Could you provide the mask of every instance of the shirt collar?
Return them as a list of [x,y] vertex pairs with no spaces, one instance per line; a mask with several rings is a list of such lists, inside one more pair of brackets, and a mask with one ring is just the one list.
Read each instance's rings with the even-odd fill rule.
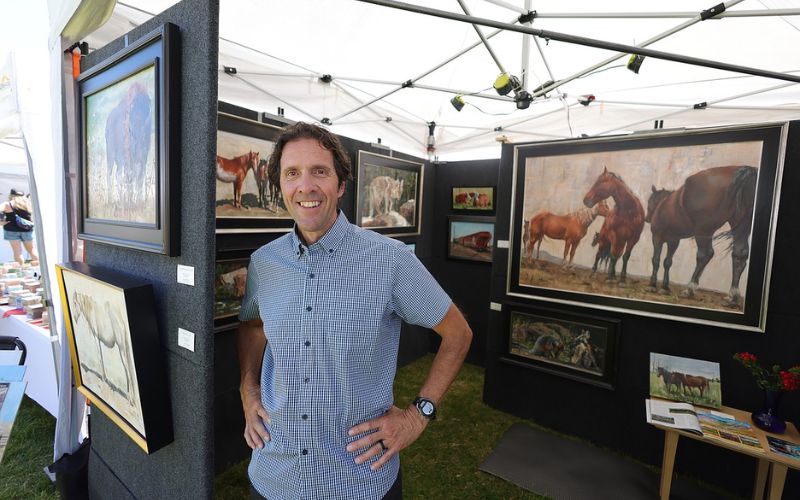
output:
[[[328,253],[333,253],[340,247],[349,228],[350,224],[342,209],[337,209],[338,213],[336,220],[329,230],[315,243],[311,245],[312,248],[317,246]],[[309,248],[301,239],[298,233],[298,229],[295,223],[292,233],[291,240],[292,247],[295,254],[298,259],[302,256],[304,251]]]

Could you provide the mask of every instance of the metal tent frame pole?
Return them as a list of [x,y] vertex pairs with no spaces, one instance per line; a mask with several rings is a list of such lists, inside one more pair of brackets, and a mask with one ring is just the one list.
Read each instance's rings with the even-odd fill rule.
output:
[[[479,41],[470,46],[461,50],[453,56],[418,76],[410,80],[398,88],[393,90],[378,98],[362,106],[341,114],[331,120],[333,121],[338,120],[361,109],[366,106],[386,97],[407,86],[413,86],[414,82],[424,77],[437,70],[473,49],[483,42]],[[487,39],[491,38],[504,31],[503,27],[498,29],[486,36]],[[516,17],[512,22],[517,20]]]
[[[482,31],[478,25],[473,24],[472,26],[476,32],[489,53],[499,69],[501,73],[507,73],[503,66],[501,62],[491,47],[488,40],[484,35]],[[463,11],[467,16],[471,15],[466,5],[463,0],[457,0]]]
[[470,16],[389,0],[356,0],[364,3],[368,3],[472,24],[477,24],[563,42],[610,50],[617,52],[636,54],[644,56],[692,65],[759,76],[798,83],[800,83],[800,77],[777,72],[677,54],[634,46],[545,30],[530,28],[503,23],[487,19]]
[[[548,13],[543,13],[537,12],[536,18],[545,19],[626,19],[649,18],[692,18],[696,16],[697,12],[610,12],[606,13],[600,12],[568,13],[570,12],[558,13],[554,12]],[[800,9],[785,8],[785,9],[744,10],[730,11],[725,11],[713,17],[716,18],[738,18],[761,17],[775,17],[796,16],[800,15]],[[500,5],[500,2],[493,0],[484,0],[486,1]]]

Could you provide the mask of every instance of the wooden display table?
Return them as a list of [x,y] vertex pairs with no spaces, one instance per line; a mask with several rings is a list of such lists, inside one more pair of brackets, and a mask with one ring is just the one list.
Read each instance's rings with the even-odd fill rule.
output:
[[[763,499],[765,487],[768,481],[768,500],[781,500],[786,476],[789,468],[800,470],[800,460],[781,455],[770,451],[766,436],[772,436],[795,443],[800,443],[800,434],[793,423],[787,422],[787,431],[781,435],[768,433],[753,425],[753,430],[758,438],[764,452],[715,439],[698,435],[673,428],[661,426],[654,422],[653,425],[665,432],[665,437],[660,486],[660,500],[669,500],[670,491],[676,453],[679,436],[683,436],[754,457],[757,461],[754,489],[752,499],[757,500]],[[749,412],[729,407],[722,406],[718,411],[734,416],[738,420],[752,424],[752,420]]]

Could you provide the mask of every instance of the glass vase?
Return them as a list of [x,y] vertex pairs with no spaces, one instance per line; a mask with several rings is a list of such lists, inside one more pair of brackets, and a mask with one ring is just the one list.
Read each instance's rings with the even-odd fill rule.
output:
[[770,433],[780,434],[784,433],[786,429],[786,422],[778,416],[778,409],[781,398],[783,394],[783,391],[770,390],[764,389],[764,401],[762,409],[751,414],[752,419],[755,426]]

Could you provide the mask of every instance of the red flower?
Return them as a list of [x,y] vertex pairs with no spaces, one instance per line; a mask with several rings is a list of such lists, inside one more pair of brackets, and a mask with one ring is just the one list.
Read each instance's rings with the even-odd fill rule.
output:
[[780,391],[790,391],[800,389],[800,364],[786,370],[782,370],[778,364],[774,365],[767,369],[759,365],[757,357],[749,352],[741,352],[736,354],[732,357],[741,363],[754,377],[758,386],[764,389]]

